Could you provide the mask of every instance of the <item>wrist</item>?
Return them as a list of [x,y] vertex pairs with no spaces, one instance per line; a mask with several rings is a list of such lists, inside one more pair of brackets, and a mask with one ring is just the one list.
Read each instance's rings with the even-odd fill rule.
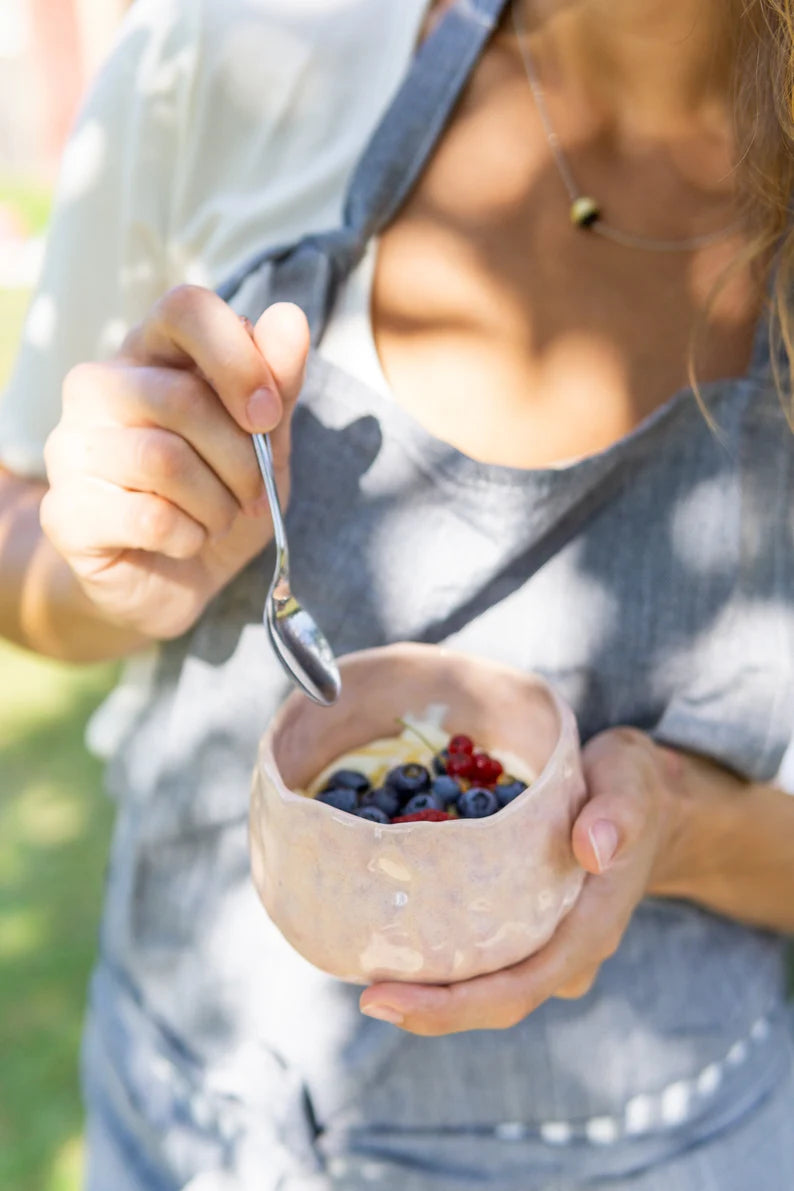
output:
[[658,745],[663,773],[664,839],[659,851],[648,891],[650,896],[691,900],[710,903],[720,899],[730,866],[730,858],[738,832],[737,816],[741,815],[752,787],[746,782],[704,758],[676,752]]

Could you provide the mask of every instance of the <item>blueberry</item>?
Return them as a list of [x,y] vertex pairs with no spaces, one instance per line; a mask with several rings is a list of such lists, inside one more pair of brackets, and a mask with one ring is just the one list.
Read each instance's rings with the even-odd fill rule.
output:
[[341,787],[341,788],[325,789],[316,796],[316,801],[322,802],[337,809],[352,813],[357,809],[357,796],[353,789]]
[[443,810],[444,806],[439,797],[430,791],[426,791],[416,795],[409,800],[404,807],[401,813],[405,815],[413,814],[425,810]]
[[347,769],[341,769],[331,774],[324,785],[323,790],[344,788],[353,790],[356,794],[360,795],[370,789],[370,782],[364,774],[358,771]]
[[368,791],[362,795],[359,801],[359,805],[362,809],[374,807],[381,811],[390,819],[398,815],[402,800],[394,791],[384,787],[378,787]]
[[501,782],[494,787],[494,791],[502,807],[513,801],[515,798],[527,788],[526,784],[516,779],[512,778],[507,782]]
[[381,808],[376,805],[367,805],[355,811],[356,816],[370,821],[382,824],[389,824],[390,818]]
[[392,768],[386,776],[385,785],[392,790],[402,798],[408,798],[428,790],[430,786],[430,775],[425,767],[415,763],[409,763]]
[[490,816],[500,809],[499,802],[494,792],[483,787],[472,786],[460,796],[456,807],[461,817],[472,818],[478,818]]
[[431,789],[433,794],[440,799],[444,806],[456,804],[462,792],[462,787],[454,778],[446,775],[434,778]]
[[449,758],[449,753],[447,749],[444,749],[433,757],[432,762],[432,767],[435,774],[440,775],[446,774],[446,765]]

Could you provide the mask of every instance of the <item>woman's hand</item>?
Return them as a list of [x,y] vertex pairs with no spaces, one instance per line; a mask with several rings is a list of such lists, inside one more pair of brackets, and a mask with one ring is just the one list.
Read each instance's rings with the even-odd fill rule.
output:
[[588,873],[580,899],[544,949],[509,969],[447,986],[431,986],[391,982],[372,985],[361,995],[361,1012],[399,1025],[417,1035],[439,1035],[474,1029],[502,1029],[515,1025],[550,997],[577,998],[588,992],[603,961],[615,953],[638,902],[665,878],[674,834],[673,792],[681,781],[683,761],[677,754],[655,745],[650,738],[635,729],[617,728],[595,737],[583,750],[583,763],[590,797],[573,826],[572,843],[576,858]]
[[278,485],[284,501],[288,497],[290,419],[300,391],[309,345],[309,331],[303,312],[288,303],[271,306],[253,328],[211,291],[184,285],[169,292],[129,335],[114,362],[78,366],[65,379],[62,418],[47,442],[45,455],[50,487],[41,506],[42,528],[104,618],[153,638],[177,637],[194,623],[210,599],[266,545],[273,531],[250,437],[251,431],[271,432]]

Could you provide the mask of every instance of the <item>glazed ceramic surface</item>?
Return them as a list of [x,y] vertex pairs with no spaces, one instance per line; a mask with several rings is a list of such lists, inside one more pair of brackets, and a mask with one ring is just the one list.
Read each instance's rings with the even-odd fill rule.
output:
[[[447,983],[509,966],[544,946],[578,897],[584,877],[570,850],[571,825],[585,798],[576,721],[571,711],[543,680],[475,657],[431,646],[404,644],[361,652],[340,659],[343,692],[335,707],[323,709],[296,693],[288,699],[263,737],[253,783],[250,826],[253,880],[268,913],[290,943],[313,964],[344,980],[360,983],[389,979]],[[469,734],[480,747],[514,752],[538,776],[527,791],[490,818],[382,825],[343,812],[299,794],[335,757],[399,730],[396,717],[425,718],[436,710],[445,731]]]

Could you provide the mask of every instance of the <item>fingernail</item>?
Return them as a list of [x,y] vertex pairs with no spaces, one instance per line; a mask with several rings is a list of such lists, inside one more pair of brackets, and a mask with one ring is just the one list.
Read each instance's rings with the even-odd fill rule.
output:
[[263,387],[256,390],[251,396],[247,404],[246,411],[250,425],[256,431],[265,433],[271,431],[277,423],[279,412],[279,400],[277,395],[271,388]]
[[404,1019],[403,1015],[395,1010],[385,1005],[377,1004],[371,1004],[361,1008],[361,1012],[365,1015],[391,1024],[398,1025],[402,1023]]
[[589,830],[588,834],[599,868],[599,872],[604,872],[612,860],[617,850],[619,839],[618,830],[612,822],[604,820],[597,820]]

